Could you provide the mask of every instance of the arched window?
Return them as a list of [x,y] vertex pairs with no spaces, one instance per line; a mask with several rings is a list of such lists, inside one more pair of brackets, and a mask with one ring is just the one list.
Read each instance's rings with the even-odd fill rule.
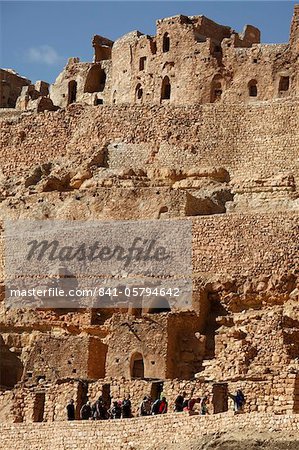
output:
[[258,93],[257,86],[257,81],[255,80],[250,80],[248,84],[248,92],[250,97],[257,97]]
[[211,84],[211,92],[210,99],[211,103],[213,103],[221,100],[222,95],[223,91],[223,79],[221,75],[219,74],[218,74],[214,76],[214,77]]
[[171,86],[170,81],[168,76],[165,76],[162,82],[161,96],[161,100],[169,100],[171,96]]
[[164,53],[169,51],[170,49],[170,41],[169,34],[166,32],[163,37],[163,46],[162,48]]
[[144,366],[143,357],[141,353],[136,353],[132,355],[131,362],[131,378],[139,378],[143,379],[144,377]]
[[164,297],[156,297],[152,303],[148,311],[148,313],[154,314],[154,313],[158,314],[157,313],[171,312],[171,308],[169,303],[167,299]]
[[135,94],[135,96],[136,102],[140,102],[142,98],[143,94],[143,90],[142,87],[140,83],[138,83],[136,87]]
[[84,92],[92,93],[97,92],[101,92],[104,90],[106,81],[106,74],[99,64],[95,64],[97,65],[92,66],[87,75],[87,76],[84,88]]
[[289,90],[289,86],[290,82],[289,80],[289,76],[282,76],[280,77],[279,86],[279,92],[285,92]]
[[71,80],[68,84],[68,104],[71,104],[76,102],[77,90],[77,83],[75,80]]

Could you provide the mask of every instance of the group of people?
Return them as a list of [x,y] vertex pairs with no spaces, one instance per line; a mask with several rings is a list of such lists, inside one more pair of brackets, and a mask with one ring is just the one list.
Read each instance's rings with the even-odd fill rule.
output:
[[[132,408],[131,404],[130,395],[128,395],[121,401],[113,401],[109,409],[101,395],[93,404],[89,401],[83,404],[80,410],[80,420],[100,420],[113,419],[128,418],[132,417]],[[67,411],[67,416],[68,420],[75,420],[76,415],[74,401],[72,398],[66,407]]]
[[[114,419],[129,418],[133,417],[132,412],[132,406],[129,394],[121,401],[112,401],[111,406],[107,406],[101,395],[97,401],[92,404],[88,401],[84,403],[80,410],[80,420],[99,420]],[[174,404],[174,412],[181,412],[186,411],[191,412],[194,410],[195,404],[199,404],[199,411],[200,415],[205,415],[209,414],[209,408],[210,400],[208,395],[204,395],[203,397],[193,398],[188,397],[185,392],[184,392],[176,397]],[[139,406],[139,416],[147,416],[167,413],[168,409],[168,403],[165,396],[162,394],[160,398],[154,400],[149,396],[145,396]],[[235,394],[228,394],[229,397],[233,399],[234,405],[234,410],[237,414],[242,411],[245,403],[245,397],[241,390],[237,390]],[[75,420],[76,415],[74,401],[72,398],[66,407],[68,420]]]
[[178,395],[175,401],[174,410],[175,412],[179,412],[186,411],[192,412],[194,409],[195,404],[197,403],[199,404],[200,414],[204,415],[208,414],[208,408],[209,398],[206,394],[202,397],[196,398],[186,398],[186,394],[184,393]]

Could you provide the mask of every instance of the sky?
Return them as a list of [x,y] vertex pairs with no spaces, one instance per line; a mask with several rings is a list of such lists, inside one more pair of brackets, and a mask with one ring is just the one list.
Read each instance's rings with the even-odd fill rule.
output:
[[179,14],[192,15],[204,15],[221,24],[229,26],[241,32],[245,24],[251,24],[256,26],[262,31],[262,43],[282,43],[288,41],[291,18],[295,2],[289,1],[230,1],[156,1],[152,2],[140,1],[127,2],[107,1],[4,1],[0,0],[0,67],[5,68],[11,68],[33,81],[42,80],[52,83],[66,64],[68,57],[79,57],[81,61],[92,61],[93,55],[93,49],[91,45],[91,39],[94,34],[99,34],[114,40],[127,33],[137,29],[146,34],[155,35],[155,21],[160,18]]

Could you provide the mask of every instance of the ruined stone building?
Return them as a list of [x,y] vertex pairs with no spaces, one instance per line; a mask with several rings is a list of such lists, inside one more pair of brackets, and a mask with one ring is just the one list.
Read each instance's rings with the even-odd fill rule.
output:
[[[78,102],[92,105],[115,104],[161,104],[188,105],[218,102],[248,102],[273,99],[298,95],[299,90],[298,69],[298,20],[295,13],[288,44],[272,45],[260,44],[260,30],[250,25],[246,26],[241,34],[226,26],[222,26],[203,16],[175,16],[157,21],[157,32],[155,36],[145,35],[138,31],[130,32],[114,42],[99,35],[93,36],[94,62],[83,63],[77,58],[70,58],[65,68],[50,88],[49,97],[53,102],[46,102],[39,108],[51,109],[55,106],[62,107]],[[14,86],[14,94],[21,94],[16,107],[22,109],[37,108],[37,104],[28,104],[28,99],[36,99],[40,96],[48,96],[47,86],[30,86],[30,82],[14,75],[15,82],[6,80],[11,74],[3,71],[5,93],[9,85]],[[16,95],[12,95],[9,101],[3,94],[1,106],[6,107],[15,107]],[[26,86],[20,91],[21,85]]]
[[299,288],[298,257],[299,168],[298,159],[299,137],[299,5],[294,11],[289,44],[260,45],[260,32],[250,25],[239,34],[202,16],[178,16],[157,21],[157,35],[153,37],[134,31],[114,42],[99,36],[93,38],[94,62],[84,63],[73,57],[52,86],[40,82],[34,86],[28,80],[18,81],[19,95],[16,99],[15,81],[8,77],[4,83],[6,96],[0,112],[1,130],[0,222],[6,219],[129,220],[173,220],[184,218],[192,223],[193,267],[192,308],[179,311],[166,304],[161,310],[154,304],[148,309],[15,309],[7,308],[4,301],[5,261],[1,258],[0,345],[0,419],[11,423],[48,422],[65,420],[65,403],[73,396],[78,411],[87,398],[94,401],[101,393],[106,400],[131,395],[135,414],[143,395],[156,397],[163,391],[171,404],[180,391],[192,396],[212,395],[210,410],[215,413],[226,412],[231,406],[226,395],[240,387],[246,396],[245,411],[251,414],[294,414],[299,412]]

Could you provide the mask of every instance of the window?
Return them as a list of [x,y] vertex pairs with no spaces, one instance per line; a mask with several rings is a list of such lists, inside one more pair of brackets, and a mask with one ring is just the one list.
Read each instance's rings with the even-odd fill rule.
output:
[[84,92],[92,93],[97,92],[101,92],[104,90],[106,81],[106,74],[99,64],[95,64],[97,65],[92,66],[87,75],[85,84],[84,88]]
[[169,51],[170,49],[170,41],[169,34],[167,33],[165,33],[163,37],[163,51],[164,53]]
[[141,71],[145,70],[146,57],[141,57],[139,61],[139,70]]
[[258,93],[257,86],[257,81],[255,80],[250,80],[248,84],[248,92],[250,97],[257,97]]
[[133,355],[131,361],[131,378],[138,378],[143,379],[144,377],[144,365],[143,358],[141,353],[137,353]]
[[135,95],[136,101],[141,100],[143,95],[143,91],[142,87],[140,83],[138,83],[136,87]]
[[151,52],[152,54],[156,54],[157,50],[157,45],[155,41],[150,41],[150,46]]
[[282,76],[280,77],[279,86],[279,92],[285,92],[289,90],[289,85],[290,83],[289,76]]
[[214,76],[214,77],[211,84],[211,92],[210,99],[211,103],[213,103],[221,100],[222,95],[223,91],[223,79],[221,75],[219,74],[218,74]]
[[68,84],[68,105],[76,102],[77,88],[77,83],[75,80],[71,80]]
[[168,76],[165,76],[162,82],[161,96],[161,100],[169,100],[171,96],[171,88],[170,81]]

